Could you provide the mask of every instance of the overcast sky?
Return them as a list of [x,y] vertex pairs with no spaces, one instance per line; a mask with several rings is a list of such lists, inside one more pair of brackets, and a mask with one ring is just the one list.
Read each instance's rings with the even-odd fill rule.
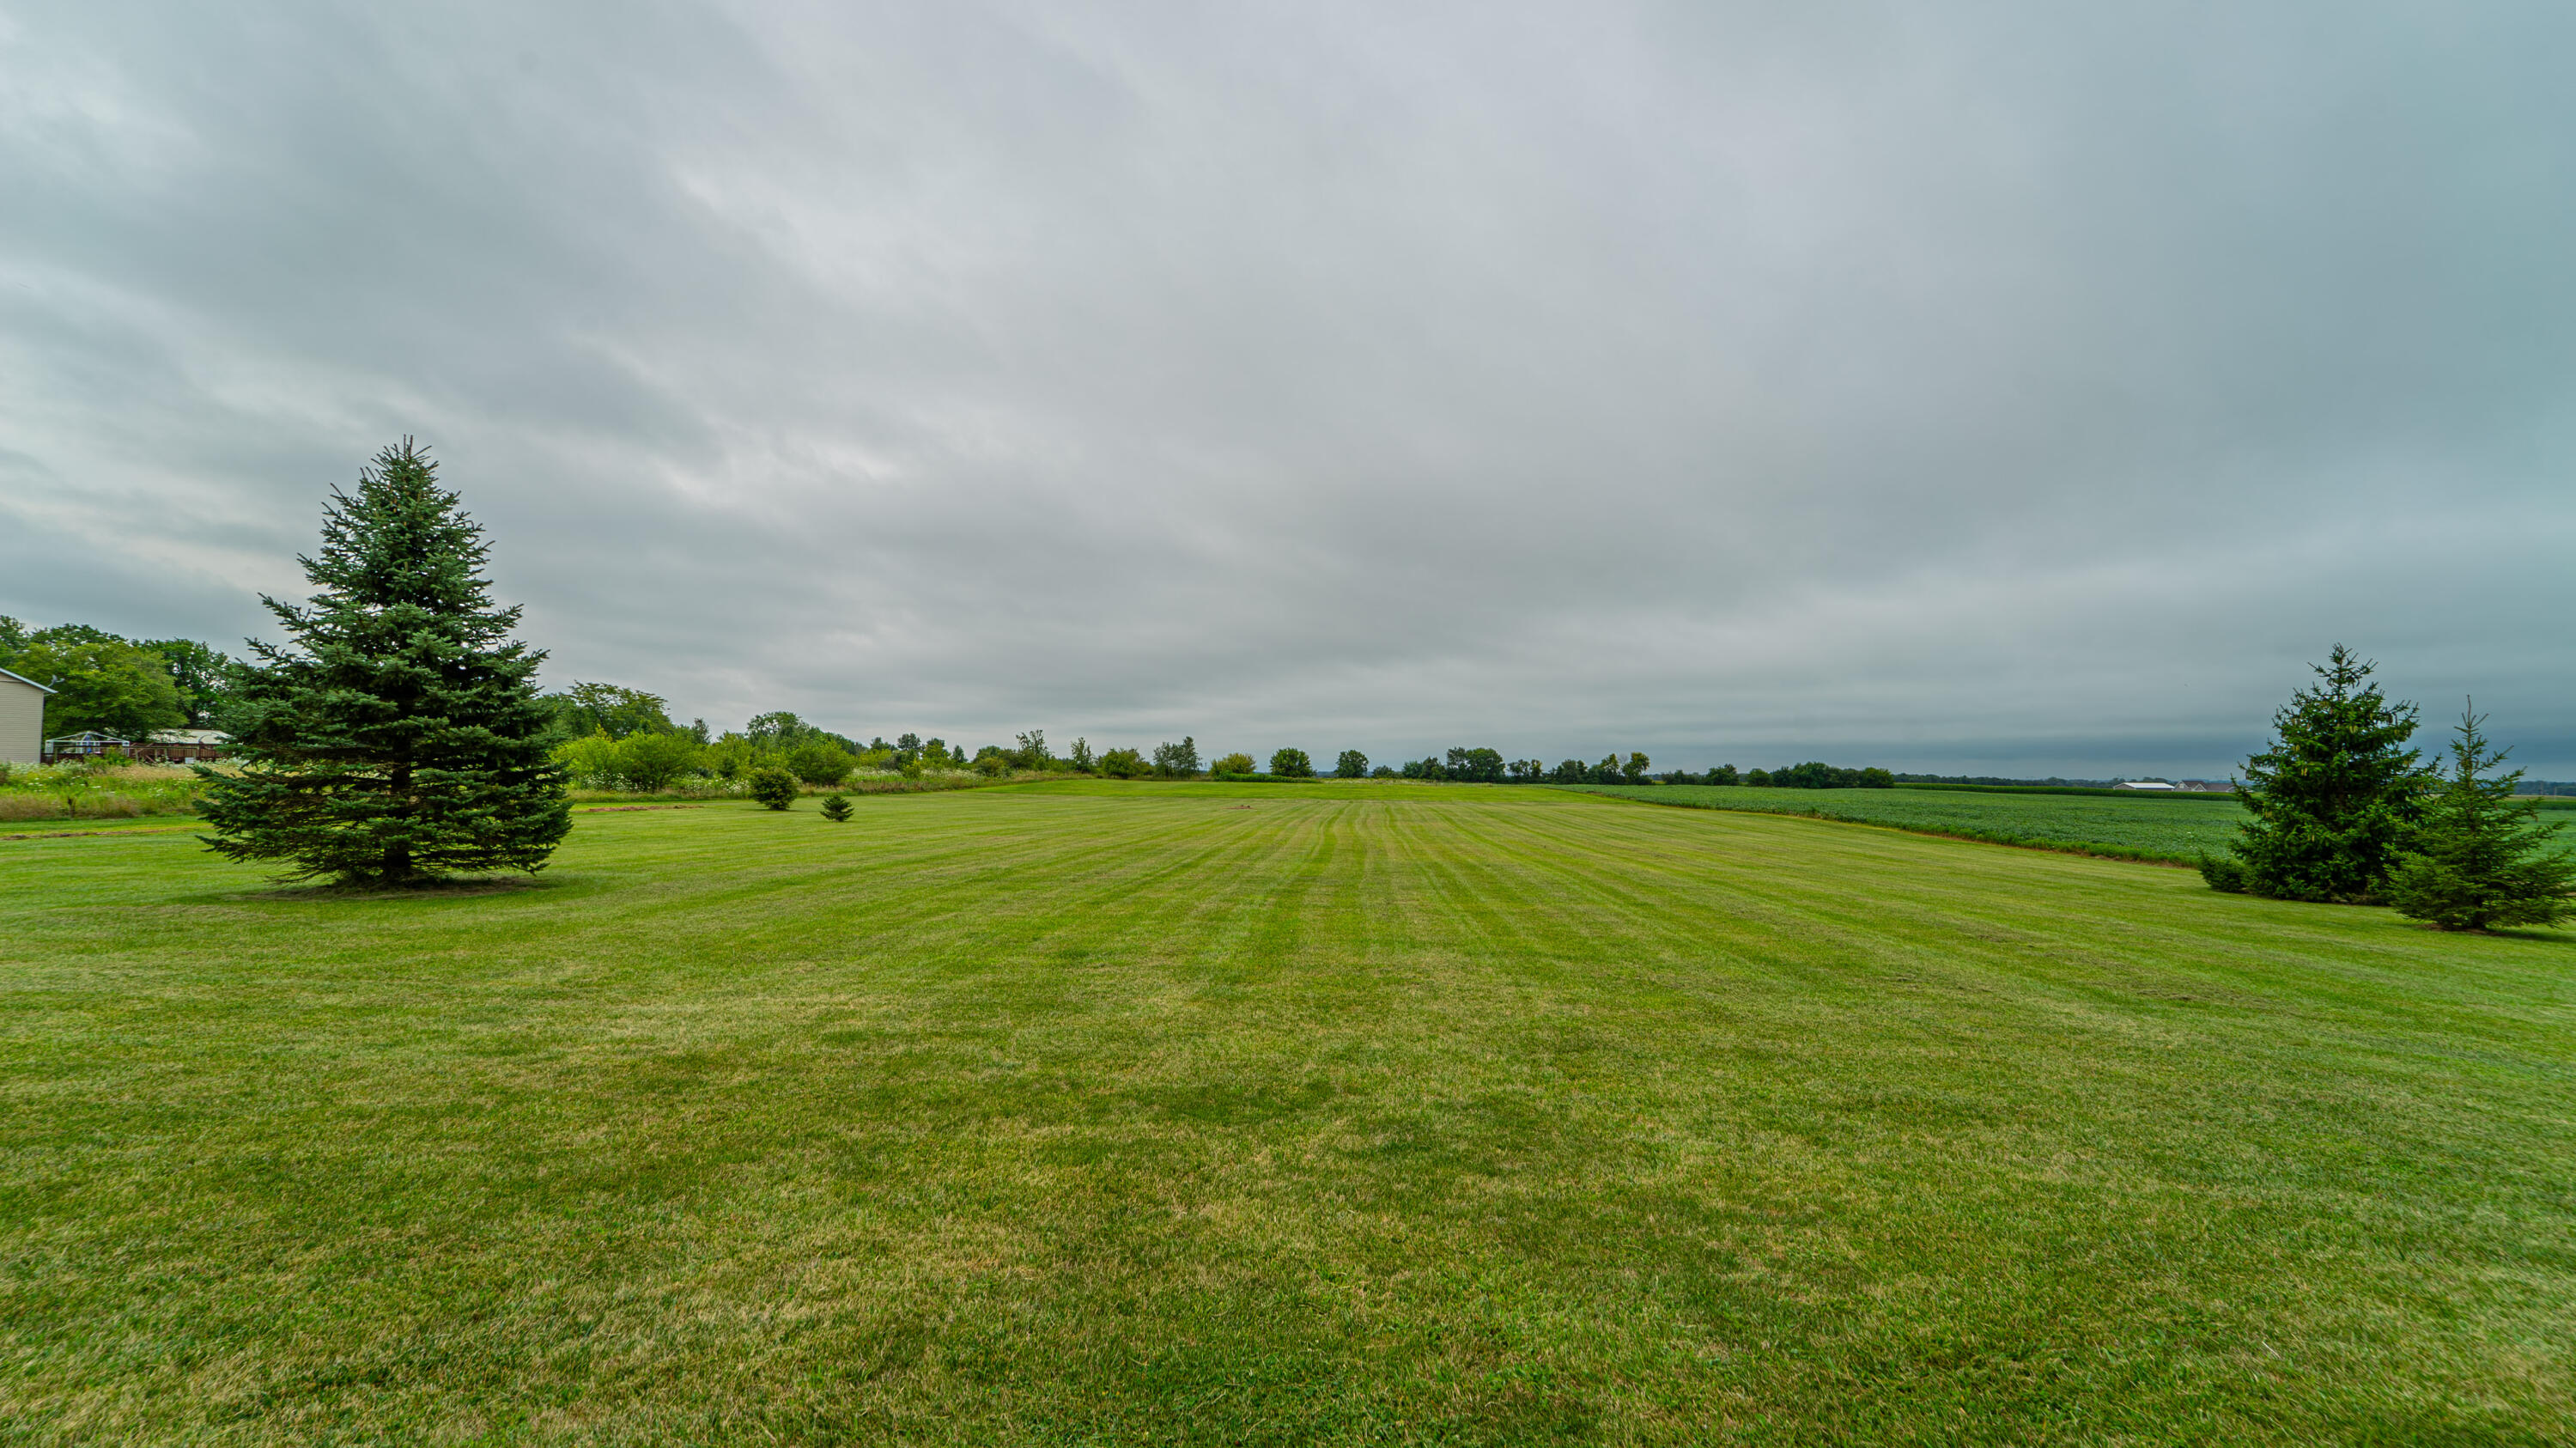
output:
[[2576,776],[2576,7],[2552,3],[1616,5],[297,5],[0,1],[0,613],[229,646],[265,625],[256,592],[298,596],[323,497],[388,441],[418,435],[495,540],[495,576],[560,683],[593,678],[649,688],[720,728],[778,707],[860,736],[912,729],[981,744],[1037,724],[1055,741],[1413,755],[1464,743],[1553,758],[1643,748],[1661,765],[1836,763],[2029,774],[2224,774],[2332,642],[2352,643],[2439,724],[2469,691],[2536,774]]

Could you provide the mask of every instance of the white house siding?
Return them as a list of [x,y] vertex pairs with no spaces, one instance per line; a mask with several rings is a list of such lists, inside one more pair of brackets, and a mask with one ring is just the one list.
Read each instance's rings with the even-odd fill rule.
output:
[[32,764],[40,761],[43,734],[44,690],[13,675],[0,672],[0,761]]

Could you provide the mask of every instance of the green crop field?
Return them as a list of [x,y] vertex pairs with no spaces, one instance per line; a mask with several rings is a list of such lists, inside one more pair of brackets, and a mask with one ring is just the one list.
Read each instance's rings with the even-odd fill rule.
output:
[[386,897],[275,890],[163,823],[0,841],[0,1443],[2569,1443],[2576,1419],[2576,931],[2445,937],[2379,911],[2213,895],[2189,872],[1742,812],[1645,808],[1559,789],[1073,783],[861,799],[849,825],[729,803],[588,813],[536,887]]
[[[2188,863],[2201,851],[2222,853],[2245,812],[2232,799],[1890,789],[1780,789],[1743,787],[1586,785],[1567,788],[1682,807],[1810,816],[1993,841],[2088,851],[2118,857]],[[2576,811],[2552,808],[2543,817],[2557,823],[2561,836],[2576,844]]]

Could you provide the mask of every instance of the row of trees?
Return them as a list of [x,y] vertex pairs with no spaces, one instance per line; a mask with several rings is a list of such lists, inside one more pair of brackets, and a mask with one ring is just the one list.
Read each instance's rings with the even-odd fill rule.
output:
[[2449,748],[2449,769],[2432,767],[2409,742],[2419,724],[2416,705],[2390,702],[2370,677],[2374,666],[2337,644],[2326,664],[2314,667],[2322,683],[2298,690],[2274,718],[2274,741],[2247,762],[2241,798],[2249,817],[2226,854],[2201,858],[2201,873],[2214,889],[2305,901],[2386,904],[2448,930],[2553,923],[2569,913],[2569,897],[2576,892],[2576,859],[2554,847],[2555,831],[2541,821],[2537,800],[2515,798],[2524,771],[2495,772],[2506,756],[2484,736],[2482,718],[2466,707]]
[[55,691],[46,699],[42,733],[50,739],[91,731],[136,742],[165,730],[215,727],[230,695],[226,681],[231,659],[204,643],[185,639],[135,640],[76,622],[32,629],[14,617],[0,616],[0,667]]

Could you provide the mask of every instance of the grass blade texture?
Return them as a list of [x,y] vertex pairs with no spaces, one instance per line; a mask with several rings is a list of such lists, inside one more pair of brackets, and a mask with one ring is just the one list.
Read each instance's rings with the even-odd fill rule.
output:
[[398,896],[281,891],[166,829],[0,841],[0,1350],[0,1441],[121,1442],[1702,1443],[2543,1443],[2576,1441],[2575,934],[2449,937],[2377,911],[2213,895],[2185,872],[1746,813],[1638,808],[1562,790],[1072,783],[856,800],[849,824],[738,803],[588,813],[536,885]]

